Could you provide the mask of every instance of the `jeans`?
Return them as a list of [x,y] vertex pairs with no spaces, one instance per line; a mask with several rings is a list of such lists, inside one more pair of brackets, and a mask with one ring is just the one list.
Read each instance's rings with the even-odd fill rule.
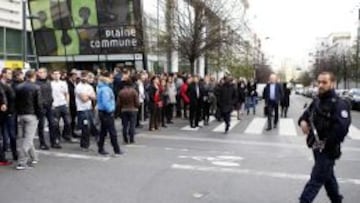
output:
[[300,198],[300,203],[312,203],[322,186],[324,186],[328,196],[332,203],[341,203],[343,198],[339,193],[339,187],[335,176],[334,171],[335,160],[329,158],[327,154],[318,150],[313,151],[314,155],[315,163],[311,173],[311,177],[306,185]]
[[94,122],[94,115],[92,110],[88,110],[84,111],[78,111],[78,124],[81,130],[81,132],[80,147],[83,148],[88,149],[90,145],[90,134],[91,134],[97,138],[99,134]]
[[253,114],[257,113],[256,112],[256,110],[257,98],[254,96],[248,96],[250,97],[246,97],[245,100],[245,107],[247,111],[247,114],[249,114],[250,108],[253,108]]
[[34,146],[34,138],[36,133],[38,122],[38,118],[34,115],[19,115],[18,118],[18,144],[17,148],[19,157],[18,162],[19,165],[25,165],[30,161],[34,161],[32,160],[38,161],[38,159]]
[[45,123],[45,118],[47,119],[49,128],[50,141],[51,145],[54,145],[56,142],[56,137],[54,136],[54,132],[53,128],[54,124],[54,120],[52,112],[52,107],[50,106],[44,106],[44,111],[42,115],[40,116],[38,126],[38,133],[39,137],[40,145],[47,145],[45,139],[44,131]]
[[14,114],[7,114],[9,115],[5,115],[4,118],[1,128],[1,132],[3,137],[3,148],[1,150],[5,153],[8,147],[7,144],[7,140],[11,141],[10,142],[10,146],[13,158],[13,160],[17,160],[18,155],[17,154],[16,132],[17,125],[16,122],[16,115]]
[[114,113],[109,113],[101,111],[99,111],[99,117],[101,126],[98,144],[99,153],[100,152],[104,151],[104,143],[107,133],[109,133],[112,146],[113,146],[114,152],[115,154],[120,153],[120,150],[117,138],[117,133],[115,127]]
[[60,140],[60,134],[61,136],[60,127],[60,120],[62,117],[64,124],[62,135],[63,138],[68,140],[69,138],[70,140],[71,130],[71,126],[69,110],[67,106],[65,105],[57,107],[56,106],[53,110],[54,123],[53,128],[54,133],[53,140],[53,144],[58,144]]
[[124,142],[127,143],[129,142],[132,143],[134,142],[135,128],[137,113],[136,111],[123,111],[121,114],[122,118],[123,136]]

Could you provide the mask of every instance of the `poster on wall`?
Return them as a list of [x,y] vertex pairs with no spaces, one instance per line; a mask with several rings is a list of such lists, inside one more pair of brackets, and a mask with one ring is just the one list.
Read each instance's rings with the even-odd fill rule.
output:
[[142,34],[141,17],[140,0],[29,0],[30,15],[35,16],[32,20],[32,24],[37,52],[39,56],[56,56],[79,55],[109,54],[128,53],[142,52]]

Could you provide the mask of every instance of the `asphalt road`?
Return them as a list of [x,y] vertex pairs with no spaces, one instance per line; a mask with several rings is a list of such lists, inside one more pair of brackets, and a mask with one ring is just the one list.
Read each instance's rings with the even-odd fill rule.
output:
[[[10,167],[0,167],[0,202],[9,203],[85,202],[158,203],[240,203],[285,203],[298,202],[298,198],[309,176],[313,162],[310,150],[305,147],[305,138],[296,126],[297,119],[301,113],[304,104],[310,101],[302,96],[292,95],[291,100],[291,106],[288,119],[282,118],[277,129],[265,133],[264,119],[262,115],[262,103],[259,104],[257,115],[244,116],[242,120],[237,122],[234,116],[232,130],[226,136],[222,131],[222,124],[214,120],[207,126],[193,130],[187,128],[188,122],[181,119],[175,120],[175,124],[156,132],[148,132],[145,128],[138,131],[135,145],[121,146],[125,154],[121,157],[115,158],[110,156],[106,157],[97,155],[95,143],[92,143],[92,151],[85,153],[80,151],[78,144],[64,144],[63,150],[40,151],[40,162],[35,168],[23,171],[17,171]],[[345,198],[343,202],[356,203],[360,201],[360,139],[360,112],[352,112],[353,122],[352,131],[343,146],[343,156],[336,164],[336,173],[339,179],[341,191]],[[323,189],[314,202],[329,202]],[[111,151],[110,141],[107,139],[107,150]]]

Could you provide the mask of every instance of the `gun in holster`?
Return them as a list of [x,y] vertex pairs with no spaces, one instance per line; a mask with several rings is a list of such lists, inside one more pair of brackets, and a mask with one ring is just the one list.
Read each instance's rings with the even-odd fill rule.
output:
[[[325,141],[320,139],[319,135],[314,123],[313,116],[313,112],[312,112],[309,120],[311,129],[311,132],[313,136],[314,140],[310,141],[311,142],[313,143],[309,144],[308,142],[308,145],[310,145],[312,149],[319,149],[320,152],[322,152],[325,147]],[[310,135],[311,134],[307,135],[310,136]]]

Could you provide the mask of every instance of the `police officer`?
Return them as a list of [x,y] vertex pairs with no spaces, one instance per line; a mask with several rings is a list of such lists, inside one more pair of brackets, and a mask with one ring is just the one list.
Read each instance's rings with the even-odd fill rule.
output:
[[300,197],[300,203],[309,203],[313,201],[323,185],[325,187],[327,194],[332,203],[341,203],[343,198],[339,192],[339,187],[334,172],[335,159],[340,158],[341,152],[340,146],[348,132],[348,129],[351,122],[350,112],[350,108],[346,101],[336,96],[334,88],[336,79],[333,73],[327,72],[321,72],[317,78],[318,88],[318,95],[304,112],[299,120],[299,124],[304,134],[307,134],[307,144],[313,151],[315,163],[311,173],[311,177],[304,189]]

